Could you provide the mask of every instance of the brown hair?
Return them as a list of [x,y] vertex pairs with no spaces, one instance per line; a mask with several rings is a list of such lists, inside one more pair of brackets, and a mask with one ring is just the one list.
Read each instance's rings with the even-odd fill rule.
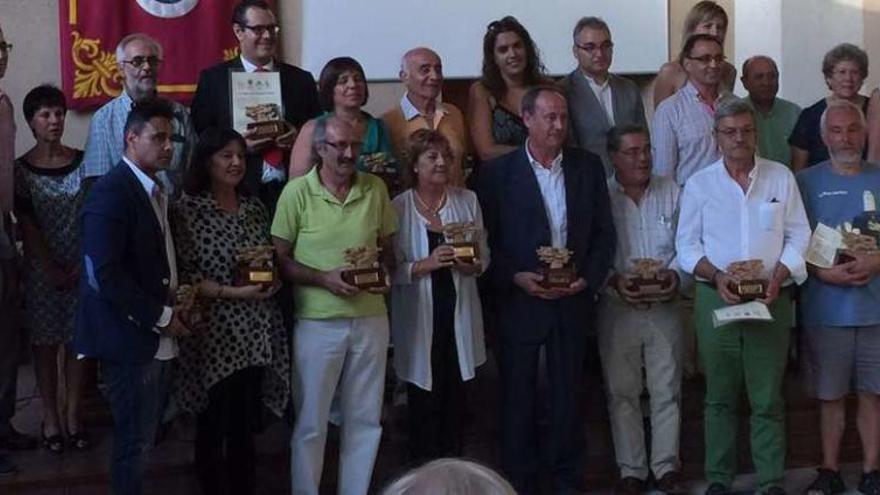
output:
[[406,144],[405,158],[401,174],[401,178],[405,187],[409,188],[418,186],[418,177],[414,170],[417,163],[422,154],[433,148],[440,148],[441,153],[451,161],[453,155],[451,146],[447,138],[437,131],[430,129],[419,129],[412,133],[408,138]]
[[524,26],[513,16],[507,16],[489,23],[483,41],[483,58],[481,82],[496,99],[501,99],[507,91],[500,69],[495,61],[495,43],[498,36],[503,33],[508,32],[515,33],[521,40],[525,48],[526,54],[525,85],[538,85],[544,80],[545,68],[541,60],[536,46],[532,38]]

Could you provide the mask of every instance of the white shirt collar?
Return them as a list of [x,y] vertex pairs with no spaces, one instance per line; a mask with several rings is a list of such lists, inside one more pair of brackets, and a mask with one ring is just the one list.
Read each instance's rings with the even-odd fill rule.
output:
[[610,73],[606,75],[605,81],[602,83],[600,83],[596,80],[585,73],[581,71],[581,73],[586,80],[590,86],[594,88],[594,90],[599,91],[603,90],[609,87],[610,79]]
[[148,196],[152,195],[153,190],[157,183],[146,174],[136,165],[127,156],[123,155],[122,159],[135,175],[141,184]]
[[[405,93],[400,100],[400,108],[406,120],[409,121],[421,115],[419,111],[408,98],[408,93]],[[436,111],[438,114],[445,115],[448,111],[438,96],[436,107]]]
[[258,68],[262,68],[268,71],[274,71],[275,67],[274,60],[263,66],[258,66],[254,64],[247,60],[244,56],[239,56],[245,72],[250,73],[255,72]]
[[[524,144],[526,154],[529,161],[533,168],[542,170],[546,171],[549,170],[532,156],[529,150],[529,139],[527,139],[525,145]],[[561,165],[563,158],[563,153],[561,149],[559,154],[552,160],[549,172],[554,173],[561,171]]]

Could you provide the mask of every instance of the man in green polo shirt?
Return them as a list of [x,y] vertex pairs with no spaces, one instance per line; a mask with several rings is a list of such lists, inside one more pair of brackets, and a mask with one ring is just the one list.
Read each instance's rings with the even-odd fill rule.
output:
[[755,110],[755,123],[758,133],[758,156],[790,166],[791,154],[788,140],[802,109],[794,103],[776,96],[779,88],[778,78],[779,74],[776,64],[769,56],[757,55],[748,59],[743,63],[741,81],[748,92],[747,100]]
[[342,418],[338,494],[367,494],[381,435],[380,418],[389,327],[383,295],[389,287],[361,290],[343,280],[342,273],[346,266],[344,250],[356,247],[381,248],[383,253],[391,254],[391,236],[397,231],[397,221],[383,181],[376,176],[356,171],[355,165],[362,144],[351,125],[334,116],[316,123],[313,140],[318,162],[309,173],[288,183],[280,196],[271,231],[283,276],[295,283],[294,295],[297,320],[293,335],[293,392],[296,420],[292,438],[291,472],[293,493],[317,495],[322,471],[327,422],[332,399],[338,388]]

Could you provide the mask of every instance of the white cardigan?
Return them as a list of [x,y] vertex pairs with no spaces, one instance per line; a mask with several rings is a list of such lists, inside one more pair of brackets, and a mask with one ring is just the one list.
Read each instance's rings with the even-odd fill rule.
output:
[[[391,303],[391,331],[394,348],[394,363],[397,376],[428,391],[432,390],[431,353],[433,325],[432,282],[430,274],[425,274],[414,279],[411,273],[413,263],[430,255],[426,230],[427,222],[416,210],[413,190],[409,189],[396,197],[393,202],[399,221],[395,250],[397,265],[393,279]],[[452,269],[452,277],[456,291],[455,323],[455,337],[462,380],[471,380],[474,376],[476,367],[484,363],[486,359],[481,305],[475,276],[469,276]],[[439,213],[442,223],[473,221],[478,228],[479,257],[484,272],[490,261],[481,210],[475,194],[470,190],[448,187],[446,203]]]

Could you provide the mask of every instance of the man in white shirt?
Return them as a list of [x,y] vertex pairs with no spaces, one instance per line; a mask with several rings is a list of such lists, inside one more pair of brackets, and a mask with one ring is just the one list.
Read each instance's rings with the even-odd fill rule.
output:
[[[676,244],[681,269],[697,277],[695,313],[699,350],[706,377],[706,392],[704,412],[705,438],[705,475],[710,484],[706,492],[713,495],[729,491],[736,470],[737,411],[744,386],[750,402],[752,457],[757,473],[758,489],[765,493],[784,493],[782,487],[785,452],[784,405],[781,388],[787,357],[790,329],[792,322],[791,283],[803,283],[807,276],[804,258],[811,234],[801,197],[793,175],[786,166],[755,156],[757,139],[753,107],[741,100],[731,99],[722,103],[715,113],[714,133],[723,157],[691,176],[683,191]],[[713,328],[712,315],[714,310],[743,302],[735,288],[740,279],[728,270],[732,262],[759,259],[763,267],[756,278],[766,280],[766,290],[757,300],[767,306],[774,320],[769,322],[740,321],[718,328]]]
[[[681,312],[673,301],[679,287],[679,276],[676,270],[674,243],[680,187],[669,177],[652,176],[651,147],[647,129],[637,124],[612,128],[607,135],[608,151],[616,174],[607,181],[617,240],[613,271],[599,308],[598,342],[608,399],[615,454],[621,478],[615,492],[619,495],[637,495],[645,491],[648,474],[652,471],[660,492],[678,492],[681,369],[683,345]],[[649,279],[650,274],[639,274],[635,260],[655,260],[656,293],[640,294],[635,278]],[[651,439],[650,461],[647,456],[642,411],[643,367],[650,401]]]
[[175,337],[189,335],[189,330],[181,320],[181,307],[173,305],[177,276],[174,246],[168,220],[168,197],[158,180],[158,172],[168,167],[172,157],[173,111],[168,101],[147,99],[137,102],[129,112],[125,127],[125,149],[122,160],[94,184],[82,209],[81,237],[83,257],[81,292],[73,344],[77,353],[100,361],[114,420],[114,441],[111,468],[111,482],[114,493],[136,495],[142,493],[143,453],[152,444],[164,404],[162,394],[169,376],[170,360],[177,356]]
[[609,73],[612,62],[614,45],[609,27],[602,19],[595,17],[583,17],[574,27],[572,52],[579,66],[562,80],[561,84],[567,96],[570,121],[569,143],[573,145],[588,150],[602,158],[607,176],[612,174],[612,166],[606,148],[606,134],[611,127],[633,124],[647,127],[641,93],[634,81]]

